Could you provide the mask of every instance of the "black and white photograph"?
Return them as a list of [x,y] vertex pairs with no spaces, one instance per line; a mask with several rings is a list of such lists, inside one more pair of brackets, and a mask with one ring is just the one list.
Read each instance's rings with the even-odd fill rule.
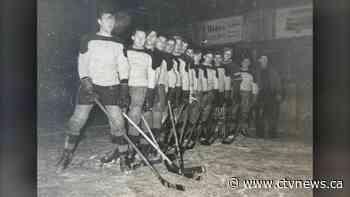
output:
[[343,181],[319,182],[313,179],[313,98],[313,75],[314,5],[313,0],[104,0],[37,0],[37,196],[42,197],[157,197],[175,197],[186,196],[209,197],[312,197],[314,187],[343,188]]

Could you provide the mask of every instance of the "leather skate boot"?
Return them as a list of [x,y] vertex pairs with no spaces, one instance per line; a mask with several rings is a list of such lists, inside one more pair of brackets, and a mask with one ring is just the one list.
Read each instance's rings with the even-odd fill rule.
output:
[[72,161],[73,157],[73,154],[76,148],[79,141],[79,136],[75,135],[67,135],[65,139],[64,149],[62,154],[59,160],[56,165],[58,167],[57,171],[58,173],[66,169]]

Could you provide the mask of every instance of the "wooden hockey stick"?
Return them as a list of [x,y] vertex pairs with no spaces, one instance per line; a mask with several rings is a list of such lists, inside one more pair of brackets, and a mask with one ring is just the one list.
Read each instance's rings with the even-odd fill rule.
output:
[[[181,191],[185,191],[185,189],[183,185],[177,184],[173,184],[169,182],[161,176],[159,172],[153,167],[147,159],[132,141],[124,132],[123,135],[124,139],[128,141],[128,142],[138,154],[146,164],[151,170],[155,176],[156,176],[163,186]],[[114,120],[109,113],[100,102],[97,98],[95,98],[95,102],[105,114],[112,123],[112,124],[116,124]]]
[[[145,138],[162,156],[166,163],[164,163],[166,167],[170,172],[185,176],[185,177],[189,178],[193,178],[195,173],[202,173],[206,171],[204,166],[198,166],[187,168],[183,168],[182,170],[171,161],[166,154],[165,154],[159,149],[159,145],[157,143],[154,138],[155,143],[153,144],[145,133],[138,127],[137,129]],[[142,115],[142,119],[148,131],[148,133],[149,131],[152,137],[153,135],[147,122]],[[157,146],[153,146],[157,144],[158,146],[156,147]]]

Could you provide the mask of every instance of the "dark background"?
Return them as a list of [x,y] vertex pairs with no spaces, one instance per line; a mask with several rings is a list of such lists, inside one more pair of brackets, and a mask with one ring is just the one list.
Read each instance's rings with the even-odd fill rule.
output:
[[[36,59],[36,51],[40,44],[37,45],[36,19],[36,1],[12,1],[1,1],[1,54],[0,58],[1,64],[1,97],[0,102],[1,106],[0,151],[0,196],[36,196],[36,126],[37,110],[40,106],[36,104],[37,91],[36,80],[39,69]],[[349,103],[350,97],[349,84],[349,63],[349,43],[350,28],[348,23],[350,6],[347,0],[328,1],[324,0],[315,0],[314,39],[314,128],[314,178],[345,179],[345,189],[340,191],[317,191],[314,196],[349,196],[349,168],[350,164],[349,157],[349,141],[350,108]]]

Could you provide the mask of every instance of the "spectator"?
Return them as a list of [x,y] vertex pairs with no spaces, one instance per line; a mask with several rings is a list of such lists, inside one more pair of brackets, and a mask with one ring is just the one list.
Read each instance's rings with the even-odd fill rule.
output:
[[257,101],[256,111],[256,115],[257,137],[267,137],[274,138],[278,137],[277,134],[277,127],[279,115],[279,105],[282,99],[281,92],[281,82],[280,77],[276,70],[272,68],[268,61],[268,56],[261,56],[258,61],[260,65],[257,70],[256,74],[259,88],[259,93]]

